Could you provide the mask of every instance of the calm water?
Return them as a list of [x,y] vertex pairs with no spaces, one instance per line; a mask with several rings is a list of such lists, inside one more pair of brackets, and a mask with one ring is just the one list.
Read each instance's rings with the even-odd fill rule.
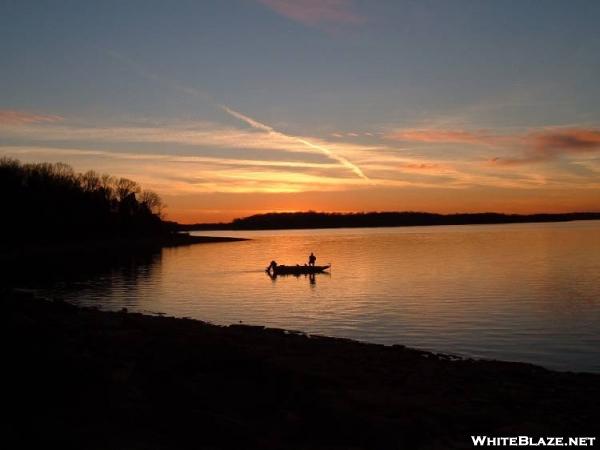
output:
[[[238,323],[259,324],[388,344],[397,343],[415,347],[470,356],[534,362],[551,368],[600,372],[600,221],[572,223],[285,231],[205,232],[200,234],[249,236],[250,241],[201,245],[165,250],[142,262],[136,261],[88,279],[55,285],[51,293],[84,304],[100,304],[107,308],[127,308],[196,318],[220,324]],[[315,252],[319,263],[332,262],[331,275],[317,275],[312,283],[308,277],[280,277],[272,281],[263,270],[272,258],[282,263],[304,263],[311,250]]]

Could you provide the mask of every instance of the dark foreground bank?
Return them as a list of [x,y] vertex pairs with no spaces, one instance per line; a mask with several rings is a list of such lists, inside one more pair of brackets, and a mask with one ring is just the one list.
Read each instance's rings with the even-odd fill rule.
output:
[[110,253],[135,252],[141,251],[198,244],[211,243],[243,241],[248,239],[233,237],[201,236],[193,236],[186,233],[170,233],[151,237],[140,237],[97,239],[78,241],[48,242],[44,243],[27,241],[0,248],[0,262],[14,260],[15,258],[44,256],[49,255],[56,258],[66,256],[70,257],[74,256],[97,257],[99,252]]
[[5,350],[3,370],[9,381],[4,384],[3,407],[7,413],[0,430],[3,448],[31,448],[92,449],[363,449],[472,448],[470,435],[515,436],[594,436],[600,422],[600,375],[552,372],[529,364],[488,361],[460,360],[397,346],[391,347],[323,337],[309,337],[280,330],[243,326],[220,327],[192,320],[83,309],[62,302],[41,300],[25,293],[5,290],[1,293]]

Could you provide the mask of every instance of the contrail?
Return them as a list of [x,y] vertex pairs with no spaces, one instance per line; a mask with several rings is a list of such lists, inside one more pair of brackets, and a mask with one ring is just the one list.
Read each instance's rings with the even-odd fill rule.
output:
[[[293,140],[302,144],[309,148],[320,151],[331,159],[335,160],[345,167],[349,169],[359,177],[367,181],[371,181],[363,172],[360,168],[345,158],[334,153],[329,149],[320,145],[311,142],[298,136],[288,135],[278,131],[271,127],[243,114],[224,105],[217,105],[230,115],[248,124],[252,127],[278,136]],[[142,66],[129,58],[113,50],[110,50],[106,53],[113,58],[128,66],[133,71],[146,78],[170,87],[188,95],[202,97],[210,101],[214,104],[216,103],[206,92],[164,80],[156,74],[147,70]]]
[[105,54],[117,61],[118,61],[140,77],[153,81],[169,89],[175,90],[182,94],[198,97],[208,100],[215,104],[217,104],[213,97],[206,92],[198,89],[186,86],[180,84],[164,78],[149,70],[128,57],[114,50],[106,50]]
[[300,137],[282,133],[269,126],[230,108],[224,105],[219,105],[223,110],[232,116],[246,123],[252,127],[272,134],[299,142],[312,149],[318,150],[330,158],[335,160],[364,180],[371,181],[363,172],[360,168],[345,158],[334,153],[329,149],[323,146],[311,142]]

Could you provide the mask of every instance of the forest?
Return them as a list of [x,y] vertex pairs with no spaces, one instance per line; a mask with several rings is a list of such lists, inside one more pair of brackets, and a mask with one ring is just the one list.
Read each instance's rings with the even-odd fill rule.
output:
[[506,214],[489,212],[477,213],[438,214],[434,213],[409,211],[401,212],[368,212],[346,213],[308,211],[303,212],[270,213],[253,215],[248,217],[238,218],[228,223],[175,224],[178,229],[183,231],[200,230],[249,230],[272,229],[293,229],[375,227],[421,226],[446,225],[491,224],[543,222],[554,222],[578,220],[600,220],[600,213],[594,212],[583,212],[552,214]]
[[160,235],[168,232],[169,227],[162,219],[164,206],[160,197],[154,192],[142,189],[138,183],[126,178],[119,178],[91,171],[77,174],[69,165],[61,163],[45,163],[23,164],[16,159],[0,158],[0,195],[3,213],[0,222],[0,241],[5,245],[18,245],[23,242],[53,242]]
[[233,220],[231,224],[232,229],[272,229],[327,228],[354,227],[383,227],[406,226],[455,225],[478,224],[524,223],[531,222],[549,222],[592,219],[600,219],[600,213],[537,214],[526,215],[493,213],[494,212],[476,213],[441,214],[422,212],[376,212],[354,213],[329,213],[308,211],[310,212],[286,213],[275,213],[261,214]]

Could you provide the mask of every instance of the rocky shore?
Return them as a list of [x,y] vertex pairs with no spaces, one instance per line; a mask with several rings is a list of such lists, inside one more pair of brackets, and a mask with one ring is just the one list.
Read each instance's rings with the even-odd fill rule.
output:
[[27,292],[5,289],[0,291],[4,334],[3,371],[8,377],[4,385],[3,406],[7,413],[0,429],[3,448],[120,449],[426,449],[473,448],[470,435],[507,436],[594,436],[600,422],[600,375],[554,372],[530,364],[467,360],[396,346],[385,346],[244,325],[222,327],[188,319],[150,316],[128,312],[107,312],[38,298]]

